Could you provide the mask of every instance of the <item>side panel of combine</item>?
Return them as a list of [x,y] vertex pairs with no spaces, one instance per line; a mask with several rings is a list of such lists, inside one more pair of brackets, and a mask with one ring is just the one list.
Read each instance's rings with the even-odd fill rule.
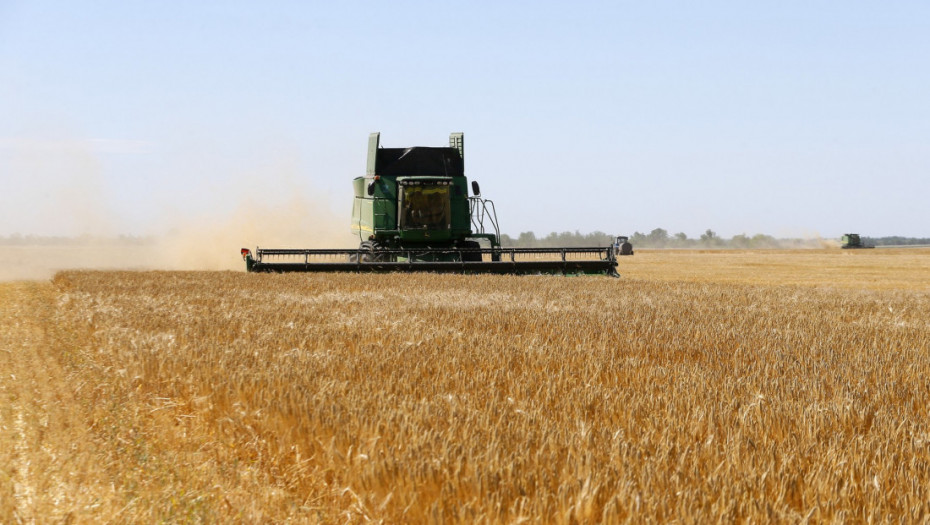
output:
[[468,193],[467,180],[464,176],[464,133],[460,132],[452,132],[449,138],[449,146],[458,150],[462,162],[463,178],[456,177],[453,183],[452,208],[452,237],[459,239],[466,238],[472,234],[471,226],[470,211],[468,201]]
[[362,177],[358,177],[353,180],[353,189],[354,193],[351,225],[352,233],[358,236],[360,240],[365,240],[373,231],[373,226],[371,222],[371,200],[367,198],[366,191],[366,180]]
[[452,190],[452,234],[454,238],[461,239],[468,237],[472,234],[471,226],[470,211],[468,201],[467,179],[464,177],[456,177],[453,182]]
[[397,186],[395,181],[391,180],[381,179],[375,185],[375,192],[373,200],[373,222],[375,227],[375,231],[382,231],[395,230],[397,227]]
[[[359,177],[353,180],[354,195],[351,228],[353,233],[359,236],[360,240],[365,241],[372,235],[377,235],[378,233],[394,231],[397,226],[396,185],[395,181],[382,179],[375,181],[373,177]],[[372,189],[372,195],[368,195],[369,184]]]

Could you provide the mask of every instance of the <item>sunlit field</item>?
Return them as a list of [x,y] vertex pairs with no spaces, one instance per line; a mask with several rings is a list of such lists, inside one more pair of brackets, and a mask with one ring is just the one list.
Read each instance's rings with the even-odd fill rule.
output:
[[261,275],[238,272],[63,271],[48,283],[0,283],[0,522],[74,520],[78,522],[228,521],[513,523],[682,522],[926,522],[930,513],[930,249],[834,251],[643,251],[620,259],[620,279],[606,277],[310,274]]
[[671,281],[737,283],[760,285],[798,285],[826,288],[889,290],[930,291],[930,248],[886,248],[855,250],[834,249],[768,250],[752,251],[738,250],[703,251],[689,250],[638,250],[635,256],[620,258],[620,271],[627,277]]

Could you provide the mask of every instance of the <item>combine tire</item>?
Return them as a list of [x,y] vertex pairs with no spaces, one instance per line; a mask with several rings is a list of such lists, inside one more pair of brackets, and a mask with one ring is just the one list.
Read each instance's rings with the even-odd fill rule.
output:
[[374,262],[376,259],[375,253],[377,244],[369,241],[365,241],[359,244],[359,252],[354,254],[349,255],[349,262]]
[[[481,253],[474,253],[464,252],[460,255],[463,262],[479,262],[483,261]],[[465,250],[480,249],[480,244],[475,241],[465,241],[461,243],[461,248]]]

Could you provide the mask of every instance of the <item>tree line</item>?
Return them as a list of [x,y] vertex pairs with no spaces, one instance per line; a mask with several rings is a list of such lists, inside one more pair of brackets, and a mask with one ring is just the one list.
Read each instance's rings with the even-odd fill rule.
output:
[[866,245],[885,246],[905,246],[930,245],[930,238],[916,238],[897,236],[888,236],[875,238],[871,237],[861,237],[861,239]]
[[[719,248],[742,249],[807,248],[817,248],[838,245],[840,239],[824,239],[778,238],[763,234],[748,235],[739,234],[729,238],[722,237],[709,228],[698,237],[693,238],[682,232],[671,234],[665,229],[657,228],[648,233],[635,232],[628,238],[635,248],[679,248],[705,249]],[[516,238],[506,234],[501,234],[501,244],[505,247],[530,248],[606,246],[614,242],[616,236],[599,231],[589,233],[573,232],[553,232],[541,237],[530,231],[520,233]],[[874,238],[862,237],[864,243],[879,246],[902,245],[930,245],[930,238],[915,238],[896,236]]]

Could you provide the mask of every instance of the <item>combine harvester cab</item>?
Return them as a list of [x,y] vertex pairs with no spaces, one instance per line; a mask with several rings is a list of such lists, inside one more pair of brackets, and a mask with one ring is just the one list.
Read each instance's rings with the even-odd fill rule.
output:
[[278,249],[256,248],[254,256],[249,249],[243,248],[242,254],[249,272],[418,272],[529,274],[541,273],[617,275],[615,247],[551,248],[503,248],[500,244],[500,235],[494,202],[481,197],[479,185],[473,180],[470,186],[464,174],[464,138],[462,133],[451,133],[449,147],[384,148],[380,146],[380,133],[372,133],[369,138],[366,176],[352,180],[354,193],[351,230],[360,240],[359,249]]

